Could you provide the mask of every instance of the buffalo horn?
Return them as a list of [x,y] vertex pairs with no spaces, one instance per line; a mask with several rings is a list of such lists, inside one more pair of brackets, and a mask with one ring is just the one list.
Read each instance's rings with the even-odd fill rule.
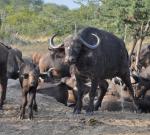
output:
[[49,45],[48,49],[50,50],[51,48],[56,49],[62,46],[64,44],[62,43],[58,45],[55,45],[53,41],[54,37],[58,34],[54,34],[49,40]]
[[80,37],[80,41],[87,47],[91,49],[95,49],[99,46],[100,42],[100,38],[95,34],[92,33],[91,35],[95,36],[97,40],[97,43],[92,45],[92,44],[87,43],[87,42]]

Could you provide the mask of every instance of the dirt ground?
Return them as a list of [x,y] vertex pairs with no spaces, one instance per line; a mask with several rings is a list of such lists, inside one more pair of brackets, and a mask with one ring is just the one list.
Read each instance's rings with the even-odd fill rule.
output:
[[[21,91],[20,86],[18,81],[9,80],[8,85],[7,98],[6,102],[4,106],[4,110],[0,110],[0,135],[67,135],[123,135],[150,135],[150,114],[138,114],[131,112],[109,112],[98,110],[100,111],[95,112],[93,116],[86,116],[84,110],[83,113],[79,115],[72,115],[72,108],[67,107],[57,102],[52,98],[46,95],[41,94],[37,93],[38,112],[34,114],[34,120],[31,121],[27,119],[23,120],[18,119],[19,112],[19,108],[21,101]],[[27,115],[27,110],[26,113]]]

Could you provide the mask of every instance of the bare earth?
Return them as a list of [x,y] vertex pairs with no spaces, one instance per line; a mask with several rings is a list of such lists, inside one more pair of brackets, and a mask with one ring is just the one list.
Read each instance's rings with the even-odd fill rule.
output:
[[[18,81],[9,80],[8,84],[7,99],[2,112],[0,109],[0,135],[57,135],[150,135],[150,114],[138,114],[131,112],[104,112],[100,111],[96,112],[93,116],[86,116],[84,111],[79,115],[72,115],[72,108],[67,107],[57,102],[52,98],[48,96],[40,94],[37,94],[38,113],[34,113],[34,120],[32,121],[28,120],[28,114],[27,119],[23,120],[18,119],[19,112],[19,108],[21,101],[21,91],[20,86]],[[27,115],[27,110],[26,113]]]

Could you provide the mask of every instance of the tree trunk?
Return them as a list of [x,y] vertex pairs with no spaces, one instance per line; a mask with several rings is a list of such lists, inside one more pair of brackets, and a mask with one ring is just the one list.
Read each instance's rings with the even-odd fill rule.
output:
[[141,48],[143,40],[144,40],[144,37],[141,37],[138,43],[138,47],[136,60],[135,69],[138,70],[138,65],[140,53]]
[[138,40],[137,41],[137,37],[135,35],[133,38],[133,43],[131,51],[129,55],[130,65],[131,67],[131,58],[133,53]]
[[127,28],[128,28],[127,24],[125,24],[124,37],[124,41],[126,44],[127,32]]

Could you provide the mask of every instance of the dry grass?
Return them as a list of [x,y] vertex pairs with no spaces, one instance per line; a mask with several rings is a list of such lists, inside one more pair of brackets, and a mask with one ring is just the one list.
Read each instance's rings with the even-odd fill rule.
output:
[[[45,43],[41,44],[37,44],[29,45],[14,45],[12,46],[21,50],[23,54],[23,56],[27,56],[30,57],[31,56],[33,52],[37,52],[41,53],[45,54],[44,53],[48,52],[48,43],[43,42]],[[132,46],[132,42],[131,42],[127,44],[126,45],[126,46],[128,50],[129,51],[130,51]],[[146,44],[150,43],[150,37],[146,39],[145,39],[143,43],[143,45]],[[56,39],[56,43],[60,42],[60,39]]]
[[[149,44],[150,44],[150,37],[147,38],[143,41],[142,46]],[[128,51],[130,52],[131,48],[132,48],[133,42],[132,41],[127,44],[126,45]],[[135,49],[136,51],[137,48],[137,44]]]
[[47,52],[48,52],[48,45],[44,44],[39,44],[41,45],[38,44],[36,45],[21,45],[23,46],[19,45],[13,45],[13,47],[17,48],[22,51],[22,53],[24,57],[32,57],[30,56],[34,53],[32,52],[38,52],[43,54]]
[[[26,45],[21,44],[17,45],[19,44],[14,44],[13,47],[16,48],[17,48],[22,51],[24,57],[32,57],[30,56],[34,53],[32,52],[38,52],[43,54],[48,52],[48,41],[49,37],[40,37],[37,39],[32,39],[29,37],[24,37],[22,38],[26,40],[24,41],[28,41],[26,42],[30,41],[30,44]],[[56,37],[54,40],[55,43],[58,44],[59,44],[61,41],[62,43],[63,37]]]

